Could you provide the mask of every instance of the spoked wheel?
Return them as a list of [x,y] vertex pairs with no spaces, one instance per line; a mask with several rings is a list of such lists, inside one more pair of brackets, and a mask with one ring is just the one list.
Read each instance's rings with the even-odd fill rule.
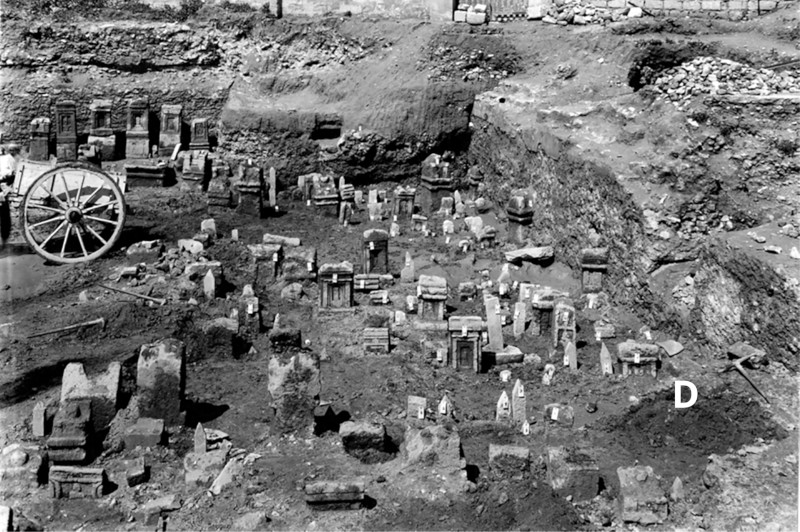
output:
[[54,263],[78,263],[92,260],[103,255],[115,245],[123,229],[126,209],[122,192],[116,182],[107,174],[98,168],[87,164],[71,163],[48,170],[36,179],[27,191],[20,205],[21,219],[24,237],[37,254]]

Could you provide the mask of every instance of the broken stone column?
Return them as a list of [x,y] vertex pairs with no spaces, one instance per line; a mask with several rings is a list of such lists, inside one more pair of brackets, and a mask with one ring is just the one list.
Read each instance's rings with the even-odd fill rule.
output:
[[74,400],[89,400],[91,405],[93,431],[99,431],[105,428],[112,420],[116,414],[121,374],[121,366],[119,362],[112,362],[106,372],[92,379],[88,378],[81,363],[71,363],[66,366],[63,374],[60,400],[61,404]]
[[309,352],[296,350],[289,351],[273,355],[270,359],[268,372],[268,388],[275,413],[272,423],[273,430],[281,434],[299,431],[309,431],[313,429],[314,423],[314,411],[319,402],[320,385],[320,363],[318,355]]
[[168,338],[155,343],[141,346],[137,367],[137,391],[139,399],[139,413],[143,417],[162,419],[169,425],[175,425],[183,422],[182,410],[185,387],[185,344],[179,340]]
[[77,161],[77,135],[76,112],[76,103],[73,101],[61,101],[56,103],[55,107],[56,123],[56,156],[59,162]]
[[51,122],[49,118],[45,117],[39,117],[32,120],[30,126],[30,141],[28,159],[35,161],[45,161],[49,160],[49,149]]

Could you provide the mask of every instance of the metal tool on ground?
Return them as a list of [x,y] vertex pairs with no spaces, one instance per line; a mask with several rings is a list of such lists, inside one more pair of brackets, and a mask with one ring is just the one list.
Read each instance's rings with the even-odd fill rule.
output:
[[720,373],[726,372],[735,369],[740,373],[763,399],[770,405],[770,400],[762,393],[751,379],[747,375],[742,364],[745,361],[757,355],[759,353],[752,353],[750,354],[736,359],[730,362],[723,368],[718,371]]
[[53,334],[75,330],[95,325],[100,325],[103,330],[105,327],[105,323],[106,323],[104,318],[100,318],[86,322],[60,328],[34,334],[27,337],[29,339],[48,335]]
[[102,288],[117,292],[139,298],[147,301],[151,301],[158,304],[162,306],[166,304],[166,299],[160,298],[156,298],[134,292],[118,288],[111,287],[106,285],[99,284],[98,286]]

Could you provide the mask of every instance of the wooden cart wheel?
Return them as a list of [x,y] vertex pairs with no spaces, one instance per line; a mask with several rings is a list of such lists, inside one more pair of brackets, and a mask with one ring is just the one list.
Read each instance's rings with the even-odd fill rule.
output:
[[50,261],[57,263],[77,263],[89,261],[100,257],[112,248],[120,237],[124,225],[126,209],[123,194],[116,182],[107,174],[95,166],[78,162],[58,166],[44,173],[33,182],[26,192],[20,205],[21,223],[25,239],[37,254]]

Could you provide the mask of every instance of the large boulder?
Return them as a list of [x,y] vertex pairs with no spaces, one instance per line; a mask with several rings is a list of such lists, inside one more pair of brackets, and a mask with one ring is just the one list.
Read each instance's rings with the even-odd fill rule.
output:
[[284,353],[272,356],[269,362],[268,373],[268,389],[272,399],[272,403],[275,413],[273,420],[273,429],[280,433],[288,433],[300,430],[312,430],[314,423],[314,411],[319,402],[320,386],[320,366],[319,357],[314,353],[303,351],[295,351],[291,353]]
[[410,423],[406,430],[404,444],[406,462],[410,465],[418,464],[428,467],[434,467],[445,472],[452,472],[461,470],[466,467],[466,461],[462,458],[460,438],[455,425],[425,425]]
[[381,424],[365,422],[359,422],[345,421],[340,427],[339,431],[345,451],[365,463],[374,463],[387,460],[391,458],[391,454],[387,452],[387,436],[385,427]]

